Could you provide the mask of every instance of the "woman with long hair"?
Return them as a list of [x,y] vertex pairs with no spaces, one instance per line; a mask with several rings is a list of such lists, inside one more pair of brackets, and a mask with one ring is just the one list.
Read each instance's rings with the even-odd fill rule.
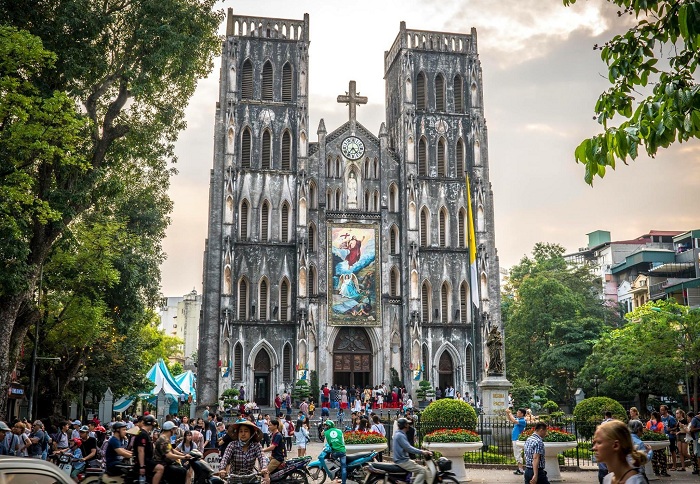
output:
[[606,464],[609,472],[603,480],[603,484],[643,484],[647,482],[644,476],[640,474],[640,469],[646,462],[646,456],[635,449],[632,441],[631,434],[626,424],[618,420],[610,420],[599,425],[594,435],[592,448],[597,462]]
[[301,419],[297,421],[296,429],[294,433],[296,439],[296,443],[297,447],[298,457],[302,457],[306,455],[306,449],[307,445],[310,441],[310,436],[308,426],[308,419]]
[[688,431],[688,427],[689,421],[684,411],[679,408],[675,412],[679,427],[679,431],[677,435],[677,439],[678,453],[680,457],[680,462],[681,468],[676,470],[683,472],[687,471],[685,461],[690,458],[688,451],[688,443],[686,442],[686,438]]
[[[667,463],[666,448],[653,452],[652,462],[653,470],[656,476],[670,477],[667,471]],[[663,422],[662,422],[660,413],[657,410],[651,413],[651,419],[646,424],[646,429],[656,432],[665,433]]]

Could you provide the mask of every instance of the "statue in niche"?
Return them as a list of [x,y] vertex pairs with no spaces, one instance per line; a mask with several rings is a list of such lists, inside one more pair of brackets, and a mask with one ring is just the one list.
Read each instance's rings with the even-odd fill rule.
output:
[[348,209],[357,209],[357,193],[358,189],[356,176],[354,171],[351,171],[348,178],[347,189],[346,193],[347,197]]
[[504,371],[503,364],[502,350],[503,346],[502,336],[495,324],[490,330],[487,341],[487,346],[489,353],[489,362],[488,375],[502,375]]

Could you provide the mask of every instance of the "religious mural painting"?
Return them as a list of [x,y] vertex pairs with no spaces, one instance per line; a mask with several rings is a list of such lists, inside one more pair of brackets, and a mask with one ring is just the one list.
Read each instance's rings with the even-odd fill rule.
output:
[[330,254],[328,272],[328,320],[330,324],[343,325],[380,325],[379,293],[380,289],[379,250],[379,230],[377,225],[347,224],[329,224],[329,250]]

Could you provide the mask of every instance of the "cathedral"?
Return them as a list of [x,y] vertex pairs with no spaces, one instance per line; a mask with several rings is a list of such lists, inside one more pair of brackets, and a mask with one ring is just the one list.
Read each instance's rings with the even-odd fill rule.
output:
[[275,396],[316,370],[320,383],[366,386],[392,382],[392,374],[414,391],[420,380],[430,380],[432,387],[452,385],[458,391],[478,396],[480,382],[489,374],[487,340],[490,332],[501,332],[499,275],[480,66],[475,29],[463,34],[408,29],[403,21],[396,39],[384,54],[386,118],[376,133],[359,123],[357,113],[368,100],[358,94],[355,81],[349,81],[348,91],[338,96],[338,109],[348,109],[348,122],[329,130],[321,119],[312,140],[308,105],[309,16],[299,20],[238,16],[229,8],[216,108],[214,161],[210,177],[208,237],[205,246],[198,368],[199,405],[215,405],[224,389],[242,387],[261,406],[270,406]]

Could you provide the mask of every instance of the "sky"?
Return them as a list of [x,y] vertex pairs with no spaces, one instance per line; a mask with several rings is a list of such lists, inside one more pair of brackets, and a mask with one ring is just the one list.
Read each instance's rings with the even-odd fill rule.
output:
[[[337,95],[346,93],[349,80],[356,80],[359,93],[369,98],[368,104],[358,107],[357,120],[376,135],[384,118],[383,54],[392,46],[402,20],[411,29],[467,33],[475,26],[483,75],[484,107],[487,126],[491,184],[494,194],[496,242],[501,268],[509,268],[530,252],[537,242],[560,243],[571,253],[587,244],[586,234],[595,230],[609,230],[614,241],[634,238],[651,230],[687,230],[700,228],[700,141],[677,144],[651,159],[641,156],[628,166],[622,164],[589,187],[583,180],[583,166],[575,163],[573,153],[580,141],[601,131],[593,117],[597,96],[608,87],[606,67],[593,47],[626,30],[633,18],[616,16],[617,8],[605,0],[580,0],[572,7],[564,7],[562,0],[444,0],[440,1],[396,0],[339,2],[334,0],[239,0],[222,2],[216,8],[233,8],[235,14],[278,18],[303,19],[304,12],[310,14],[309,93],[310,142],[317,141],[315,131],[322,117],[329,133],[347,120],[347,107],[336,102]],[[186,112],[188,126],[176,144],[178,174],[172,179],[169,193],[175,205],[163,247],[168,258],[162,265],[162,289],[164,296],[181,296],[195,289],[201,293],[204,243],[207,236],[209,176],[213,163],[213,136],[220,64],[219,57],[211,74],[200,81]],[[224,34],[225,20],[219,30]]]

